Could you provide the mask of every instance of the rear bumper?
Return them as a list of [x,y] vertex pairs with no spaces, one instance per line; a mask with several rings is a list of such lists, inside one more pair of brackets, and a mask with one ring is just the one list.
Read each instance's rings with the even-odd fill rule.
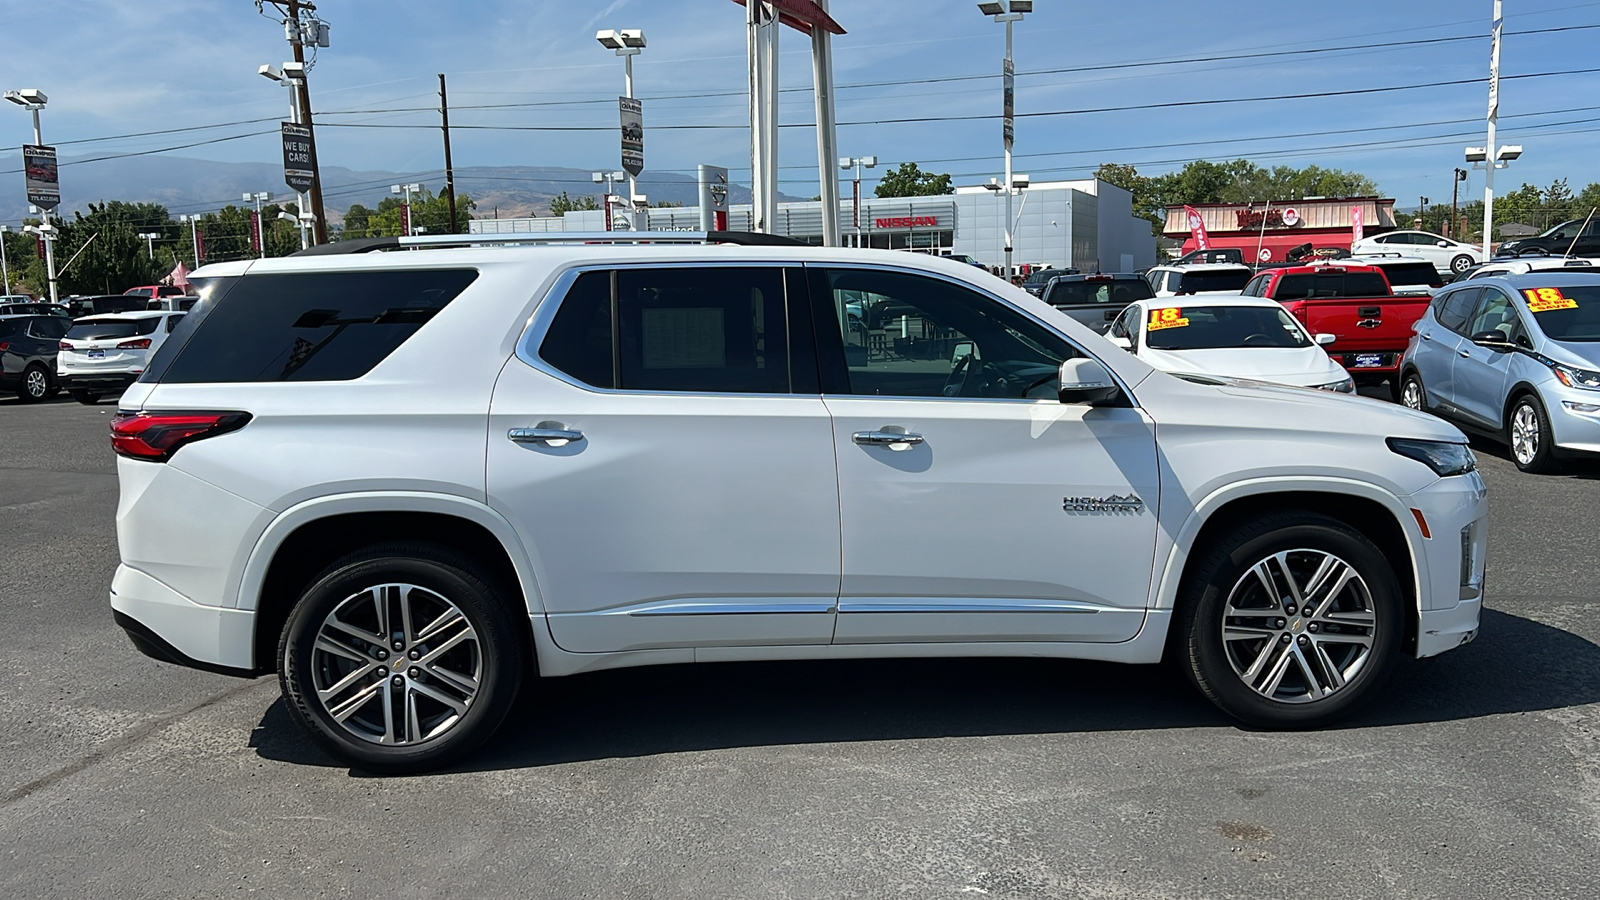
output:
[[139,373],[109,372],[100,374],[82,373],[63,373],[58,375],[58,383],[67,390],[91,390],[105,392],[124,389],[138,379]]
[[254,659],[254,612],[199,605],[143,572],[120,565],[114,575],[110,593],[110,603],[116,620],[142,652],[157,659],[199,669],[244,677],[261,674]]

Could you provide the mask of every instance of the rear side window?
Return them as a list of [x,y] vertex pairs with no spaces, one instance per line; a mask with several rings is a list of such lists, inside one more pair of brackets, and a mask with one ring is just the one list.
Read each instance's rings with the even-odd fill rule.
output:
[[1242,291],[1253,275],[1247,268],[1236,271],[1194,271],[1181,273],[1181,288],[1173,287],[1169,289],[1190,293],[1221,291]]
[[1460,290],[1447,294],[1442,303],[1435,306],[1437,318],[1442,326],[1456,332],[1463,332],[1467,319],[1473,312],[1482,293],[1482,288]]
[[1098,281],[1072,281],[1058,280],[1052,283],[1047,294],[1046,301],[1056,307],[1075,306],[1110,305],[1125,306],[1136,301],[1153,297],[1148,285],[1142,279],[1118,279]]
[[66,334],[70,325],[70,321],[60,317],[50,316],[44,316],[33,320],[28,329],[30,335],[38,338],[55,340],[63,338]]
[[0,338],[8,338],[14,336],[18,329],[18,322],[22,320],[13,319],[8,320],[0,320]]
[[160,317],[149,317],[137,319],[121,319],[94,321],[81,321],[74,324],[66,335],[68,339],[91,340],[103,340],[124,338],[152,334],[160,323]]
[[454,269],[258,275],[233,279],[186,317],[147,372],[145,380],[185,383],[222,383],[276,381],[339,381],[360,378],[399,347],[477,278],[476,270]]
[[590,386],[644,391],[740,393],[787,393],[791,390],[784,274],[782,268],[686,267],[585,273],[565,296],[538,352],[548,364]]

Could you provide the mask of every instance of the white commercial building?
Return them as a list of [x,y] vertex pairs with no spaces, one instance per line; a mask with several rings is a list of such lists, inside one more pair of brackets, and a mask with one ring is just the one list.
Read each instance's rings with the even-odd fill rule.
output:
[[[1075,268],[1085,271],[1127,272],[1155,265],[1155,240],[1148,220],[1133,216],[1129,191],[1095,179],[1032,184],[1012,200],[1015,220],[1013,261],[1015,266]],[[958,187],[953,195],[862,199],[858,217],[849,199],[843,204],[840,230],[846,244],[920,252],[965,254],[996,270],[1004,264],[1005,197],[983,186]],[[604,232],[603,211],[571,211],[560,217],[471,220],[471,233]],[[815,244],[822,243],[822,213],[820,201],[779,204],[773,232]],[[649,208],[647,231],[699,231],[699,210],[692,208]],[[752,229],[750,206],[731,206],[728,229],[745,232]]]

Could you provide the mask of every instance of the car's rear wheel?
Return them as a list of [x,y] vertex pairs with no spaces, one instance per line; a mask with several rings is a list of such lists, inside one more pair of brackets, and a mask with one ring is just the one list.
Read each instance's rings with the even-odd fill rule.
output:
[[1450,268],[1452,272],[1458,275],[1462,274],[1469,270],[1474,263],[1472,257],[1465,255],[1458,255],[1451,260],[1450,264]]
[[70,394],[74,400],[81,404],[90,405],[97,403],[100,398],[100,394],[85,390],[71,390]]
[[42,365],[34,364],[25,369],[20,385],[17,390],[18,399],[22,402],[28,403],[41,401],[51,394],[51,380],[48,372]]
[[1508,418],[1507,441],[1514,463],[1522,471],[1534,474],[1548,474],[1560,468],[1553,451],[1553,438],[1545,409],[1537,397],[1530,394],[1521,397],[1515,402]]
[[1183,590],[1179,621],[1183,668],[1195,685],[1221,709],[1248,723],[1281,729],[1320,726],[1350,712],[1382,684],[1399,652],[1403,628],[1402,596],[1397,579],[1381,551],[1368,539],[1340,521],[1307,511],[1270,514],[1230,531],[1204,551]]
[[510,609],[515,600],[472,561],[429,545],[389,544],[368,548],[334,563],[307,589],[288,618],[279,647],[280,681],[292,715],[324,749],[355,767],[382,773],[401,773],[437,768],[476,748],[493,733],[507,714],[524,675],[526,650]]
[[1409,409],[1421,411],[1424,409],[1425,395],[1420,376],[1413,372],[1407,374],[1402,381],[1398,401],[1401,405]]

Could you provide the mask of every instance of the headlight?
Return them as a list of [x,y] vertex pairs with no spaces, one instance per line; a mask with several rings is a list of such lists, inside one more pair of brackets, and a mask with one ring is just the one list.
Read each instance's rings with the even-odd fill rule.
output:
[[1600,390],[1600,372],[1572,367],[1557,363],[1552,363],[1551,367],[1558,379],[1565,385],[1570,387],[1593,390]]
[[1476,467],[1476,458],[1467,444],[1415,439],[1387,438],[1387,444],[1393,452],[1425,464],[1440,477],[1459,475],[1473,471]]
[[1317,389],[1348,394],[1355,393],[1356,389],[1353,378],[1348,377],[1342,380],[1319,385],[1315,385]]

